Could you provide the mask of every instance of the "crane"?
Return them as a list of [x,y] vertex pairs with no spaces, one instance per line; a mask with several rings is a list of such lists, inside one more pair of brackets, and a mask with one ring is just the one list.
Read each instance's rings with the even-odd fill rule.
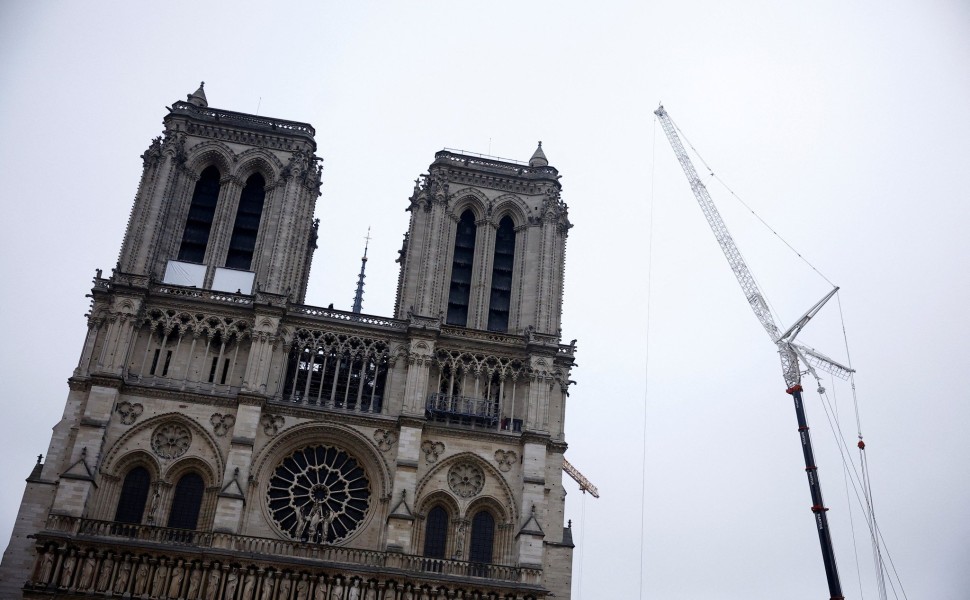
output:
[[817,380],[816,367],[843,379],[848,378],[854,371],[815,350],[793,341],[805,326],[840,288],[835,287],[807,311],[786,331],[782,332],[770,310],[764,297],[684,148],[673,122],[661,104],[654,113],[658,118],[683,170],[698,203],[745,295],[750,307],[778,350],[787,392],[793,398],[812,501],[811,509],[814,514],[831,600],[842,600],[843,596],[830,534],[817,469],[802,398],[800,360]]
[[562,469],[579,485],[580,491],[584,492],[584,493],[588,491],[593,497],[598,498],[600,497],[598,490],[585,476],[564,457]]

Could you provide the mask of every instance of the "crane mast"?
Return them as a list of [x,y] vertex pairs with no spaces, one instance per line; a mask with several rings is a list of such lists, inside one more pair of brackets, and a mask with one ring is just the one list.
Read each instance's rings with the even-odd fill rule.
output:
[[837,287],[811,308],[787,332],[781,332],[760,290],[718,211],[685,150],[672,120],[661,105],[655,112],[689,182],[693,193],[728,262],[738,281],[752,310],[778,350],[787,387],[786,392],[793,397],[807,476],[813,503],[811,509],[814,514],[831,600],[843,600],[839,577],[824,505],[808,426],[801,394],[799,357],[812,374],[816,366],[844,379],[854,370],[832,360],[811,348],[794,343],[794,339],[807,323],[836,292]]

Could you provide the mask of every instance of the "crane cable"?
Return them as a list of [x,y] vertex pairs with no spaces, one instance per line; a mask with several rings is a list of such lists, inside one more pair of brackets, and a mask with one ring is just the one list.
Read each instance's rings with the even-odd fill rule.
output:
[[[886,584],[887,580],[895,598],[908,599],[888,547],[882,534],[875,516],[873,497],[866,453],[862,435],[857,393],[853,374],[850,379],[859,442],[857,446],[859,450],[860,458],[858,471],[849,457],[850,453],[839,419],[837,411],[833,406],[817,374],[813,373],[819,385],[819,396],[842,459],[844,468],[849,477],[858,503],[865,513],[867,526],[869,530],[876,578],[880,600],[885,600],[887,596]],[[841,301],[837,296],[844,341],[849,365],[851,368],[851,355],[849,350]],[[888,559],[892,574],[888,576],[884,559]]]
[[643,599],[644,573],[644,558],[645,522],[644,517],[645,507],[647,436],[647,406],[649,374],[649,342],[651,309],[650,308],[652,273],[652,245],[654,234],[654,190],[656,155],[655,149],[656,143],[657,117],[653,122],[653,134],[651,150],[652,158],[650,183],[650,196],[648,220],[648,230],[646,300],[646,314],[645,337],[643,422],[641,468],[640,529],[639,591],[638,598]]

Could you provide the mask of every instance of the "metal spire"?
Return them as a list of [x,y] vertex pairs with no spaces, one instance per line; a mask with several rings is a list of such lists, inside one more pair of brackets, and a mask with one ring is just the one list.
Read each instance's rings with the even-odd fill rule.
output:
[[352,309],[352,312],[357,314],[361,313],[364,289],[365,271],[367,259],[367,253],[369,245],[370,235],[370,227],[368,227],[368,231],[365,240],[365,251],[362,259],[361,269],[359,274],[355,296]]

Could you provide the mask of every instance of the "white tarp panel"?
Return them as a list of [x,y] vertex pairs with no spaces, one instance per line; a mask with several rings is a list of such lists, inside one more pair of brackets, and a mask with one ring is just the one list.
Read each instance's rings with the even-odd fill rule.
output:
[[206,265],[169,260],[165,272],[163,283],[184,286],[202,288],[207,268]]
[[246,271],[223,268],[216,268],[212,286],[212,290],[233,293],[239,292],[247,295],[252,293],[255,273],[251,271]]

